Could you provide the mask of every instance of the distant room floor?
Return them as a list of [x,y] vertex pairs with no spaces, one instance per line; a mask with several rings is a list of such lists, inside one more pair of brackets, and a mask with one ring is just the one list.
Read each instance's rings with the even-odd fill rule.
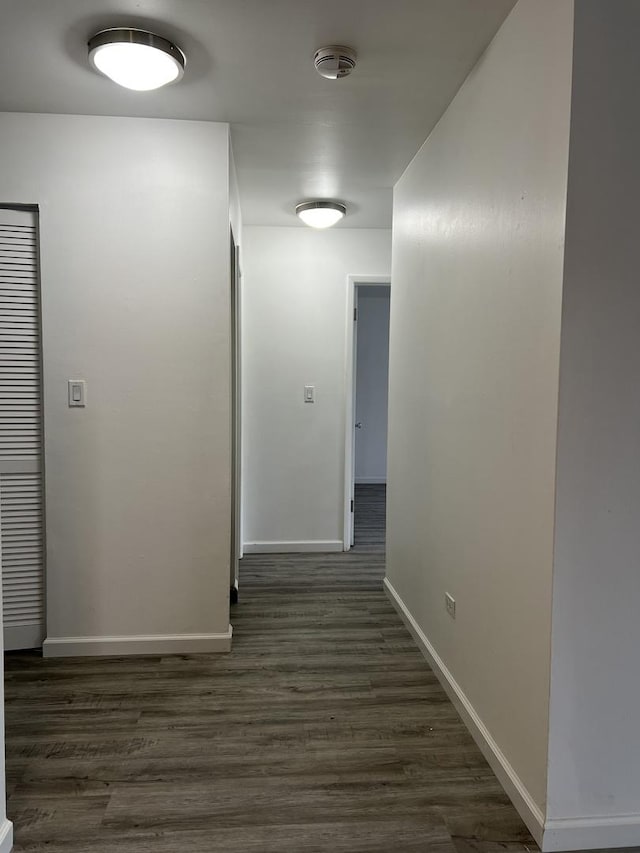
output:
[[354,516],[354,547],[384,551],[386,527],[386,484],[355,484]]

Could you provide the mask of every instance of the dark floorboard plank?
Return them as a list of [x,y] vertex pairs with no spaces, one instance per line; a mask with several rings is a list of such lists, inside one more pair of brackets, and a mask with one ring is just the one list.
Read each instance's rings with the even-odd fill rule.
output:
[[[421,821],[404,820],[367,823],[348,821],[342,822],[334,821],[321,824],[298,824],[256,827],[252,826],[225,828],[213,826],[204,830],[138,832],[133,839],[131,834],[111,830],[100,832],[91,843],[91,853],[190,853],[210,853],[217,850],[226,853],[324,853],[389,853],[393,851],[404,853],[457,853],[442,824],[430,826]],[[86,853],[85,840],[71,840],[46,844],[34,841],[18,849],[30,853]]]

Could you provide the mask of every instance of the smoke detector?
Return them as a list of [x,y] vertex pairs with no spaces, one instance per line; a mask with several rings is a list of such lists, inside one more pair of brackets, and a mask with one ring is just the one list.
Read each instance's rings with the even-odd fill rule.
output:
[[314,59],[314,64],[316,69],[321,76],[328,79],[339,79],[347,76],[354,70],[356,63],[356,52],[349,47],[333,45],[321,48],[316,51]]

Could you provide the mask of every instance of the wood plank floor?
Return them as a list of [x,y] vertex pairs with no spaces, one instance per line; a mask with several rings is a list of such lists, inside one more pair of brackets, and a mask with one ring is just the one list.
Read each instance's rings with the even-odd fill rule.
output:
[[234,644],[230,655],[60,660],[43,660],[31,653],[6,656],[8,811],[16,830],[16,851],[48,851],[52,853],[273,853],[418,853],[508,853],[538,849],[383,593],[384,487],[359,488],[355,547],[349,554],[251,555],[242,560],[240,602],[233,610]]

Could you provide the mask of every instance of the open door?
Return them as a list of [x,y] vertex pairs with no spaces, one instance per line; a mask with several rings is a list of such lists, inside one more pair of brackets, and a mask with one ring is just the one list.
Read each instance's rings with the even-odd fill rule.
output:
[[356,403],[357,385],[356,381],[357,371],[358,329],[358,287],[354,286],[353,334],[352,373],[352,409],[353,417],[351,445],[350,496],[350,524],[349,543],[352,548],[355,543],[355,473],[356,451],[356,431],[361,425],[355,420],[356,414]]
[[[359,488],[362,492],[362,484],[386,484],[386,422],[388,401],[384,403],[382,416],[379,405],[373,409],[367,405],[371,398],[371,391],[383,389],[386,395],[387,378],[374,376],[366,368],[372,361],[371,354],[386,355],[388,372],[388,337],[390,278],[386,276],[353,276],[348,278],[346,361],[346,407],[345,479],[345,498],[343,546],[345,551],[354,546],[356,539],[355,520]],[[370,440],[371,436],[377,436],[374,453],[366,452],[364,457],[385,458],[377,471],[358,471],[358,459],[362,463],[363,454],[358,452],[359,445],[370,451]],[[375,295],[375,302],[386,300],[386,335],[381,327],[378,316],[377,327],[371,325],[371,311],[365,309]],[[362,401],[358,396],[358,374],[363,387]],[[364,346],[362,370],[358,369],[359,355]],[[380,436],[377,427],[384,419],[384,437]],[[369,317],[362,329],[363,311],[365,320]],[[374,314],[379,315],[381,311],[377,308]]]

